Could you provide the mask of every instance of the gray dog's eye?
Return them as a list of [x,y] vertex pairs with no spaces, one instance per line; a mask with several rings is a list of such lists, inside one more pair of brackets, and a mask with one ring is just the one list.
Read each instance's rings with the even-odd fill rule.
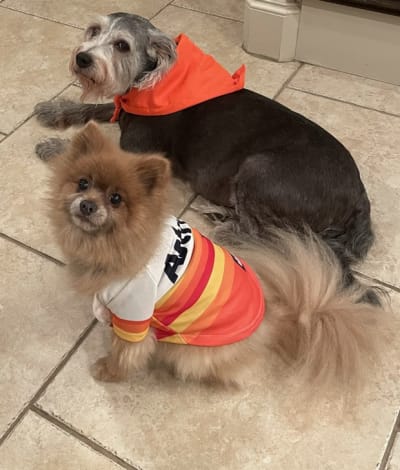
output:
[[91,38],[95,37],[99,35],[100,31],[101,30],[99,26],[93,26],[89,28],[87,33],[90,38]]
[[118,51],[123,52],[129,52],[130,48],[128,43],[125,41],[121,40],[114,42],[114,46]]

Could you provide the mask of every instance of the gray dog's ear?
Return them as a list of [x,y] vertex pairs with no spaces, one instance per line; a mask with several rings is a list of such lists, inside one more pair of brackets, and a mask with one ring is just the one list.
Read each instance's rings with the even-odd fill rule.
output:
[[146,50],[146,52],[150,59],[154,61],[156,65],[154,69],[145,73],[136,86],[140,89],[148,88],[154,86],[171,67],[174,63],[177,57],[176,50],[176,42],[160,31],[156,30],[151,30],[148,32],[149,36],[149,41]]

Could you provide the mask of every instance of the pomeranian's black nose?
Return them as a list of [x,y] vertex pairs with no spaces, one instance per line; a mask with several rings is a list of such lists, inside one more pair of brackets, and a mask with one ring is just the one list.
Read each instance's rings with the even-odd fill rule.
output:
[[92,58],[89,53],[81,52],[76,55],[76,64],[81,68],[85,68],[89,67],[92,63]]
[[85,216],[89,216],[95,212],[96,212],[97,208],[96,202],[88,200],[82,200],[80,204],[80,209],[81,213]]

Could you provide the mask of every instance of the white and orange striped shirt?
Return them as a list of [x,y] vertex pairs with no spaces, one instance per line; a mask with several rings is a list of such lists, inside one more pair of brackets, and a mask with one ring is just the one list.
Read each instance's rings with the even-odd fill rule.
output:
[[158,249],[143,271],[135,278],[113,283],[94,297],[93,312],[99,320],[111,322],[115,333],[124,340],[134,342],[141,341],[152,327],[158,341],[205,346],[214,346],[228,344],[241,340],[249,336],[257,329],[264,315],[264,299],[262,290],[258,280],[248,265],[231,254],[225,249],[215,244],[185,223],[175,218],[169,218],[166,222]]

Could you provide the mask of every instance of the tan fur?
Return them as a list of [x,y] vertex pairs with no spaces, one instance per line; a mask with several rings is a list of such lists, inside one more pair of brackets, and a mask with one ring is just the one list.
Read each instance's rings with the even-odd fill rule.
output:
[[242,341],[229,345],[217,347],[204,347],[161,343],[157,344],[156,359],[160,366],[167,366],[172,373],[183,381],[194,381],[215,384],[221,384],[225,386],[241,387],[245,385],[249,374],[258,359],[266,355],[265,339],[267,334],[268,326],[264,320],[255,333],[250,337]]
[[266,345],[274,350],[287,362],[292,365],[296,375],[306,382],[317,386],[356,385],[370,366],[377,360],[382,332],[387,319],[381,308],[364,303],[358,302],[366,287],[343,288],[342,271],[336,256],[311,231],[301,238],[293,232],[275,230],[271,235],[271,240],[262,246],[254,245],[238,251],[257,272],[262,282],[266,300],[266,314],[265,319],[267,326]]
[[153,333],[151,331],[140,343],[128,343],[117,336],[113,335],[111,352],[109,355],[99,359],[92,365],[91,372],[94,378],[104,381],[118,381],[127,377],[128,373],[133,370],[139,370],[146,367],[150,358],[154,353],[156,349],[156,340]]
[[[357,302],[364,288],[344,289],[341,268],[334,254],[312,232],[301,236],[288,231],[276,230],[271,233],[271,240],[260,245],[250,241],[232,250],[248,262],[257,273],[263,286],[266,300],[266,315],[258,330],[250,337],[238,343],[219,347],[200,347],[157,342],[152,333],[139,343],[129,343],[114,335],[110,356],[99,359],[92,368],[93,377],[102,380],[122,380],[131,370],[145,368],[153,360],[175,373],[180,379],[222,383],[226,385],[242,385],[256,360],[265,356],[268,349],[276,351],[306,383],[322,386],[355,384],[362,371],[368,367],[377,356],[380,324],[383,318],[380,308]],[[93,293],[115,279],[134,275],[146,264],[156,245],[164,215],[169,166],[161,157],[136,156],[127,154],[106,140],[94,124],[89,124],[74,140],[70,149],[61,159],[55,161],[51,201],[52,217],[59,243],[71,261],[71,270],[76,279],[76,285],[82,292]],[[75,193],[77,179],[86,173],[94,174],[96,197],[101,198],[102,191],[106,194],[109,187],[117,187],[124,195],[126,206],[111,213],[111,223],[104,225],[104,231],[92,235],[74,226],[67,214],[66,208]]]
[[[170,175],[169,164],[165,159],[159,156],[145,156],[128,154],[106,140],[96,124],[89,123],[84,130],[76,135],[66,153],[52,162],[53,177],[50,182],[50,195],[48,199],[50,208],[50,216],[58,242],[69,261],[75,287],[83,293],[92,294],[116,279],[135,275],[146,263],[153,253],[160,233],[165,204],[165,194]],[[84,232],[72,223],[68,208],[74,198],[80,195],[77,189],[79,178],[88,176],[94,179],[96,183],[95,187],[87,192],[99,204],[103,204],[110,214],[108,225],[97,233],[91,234]],[[124,201],[118,209],[112,210],[107,203],[107,194],[117,189],[122,195]]]

